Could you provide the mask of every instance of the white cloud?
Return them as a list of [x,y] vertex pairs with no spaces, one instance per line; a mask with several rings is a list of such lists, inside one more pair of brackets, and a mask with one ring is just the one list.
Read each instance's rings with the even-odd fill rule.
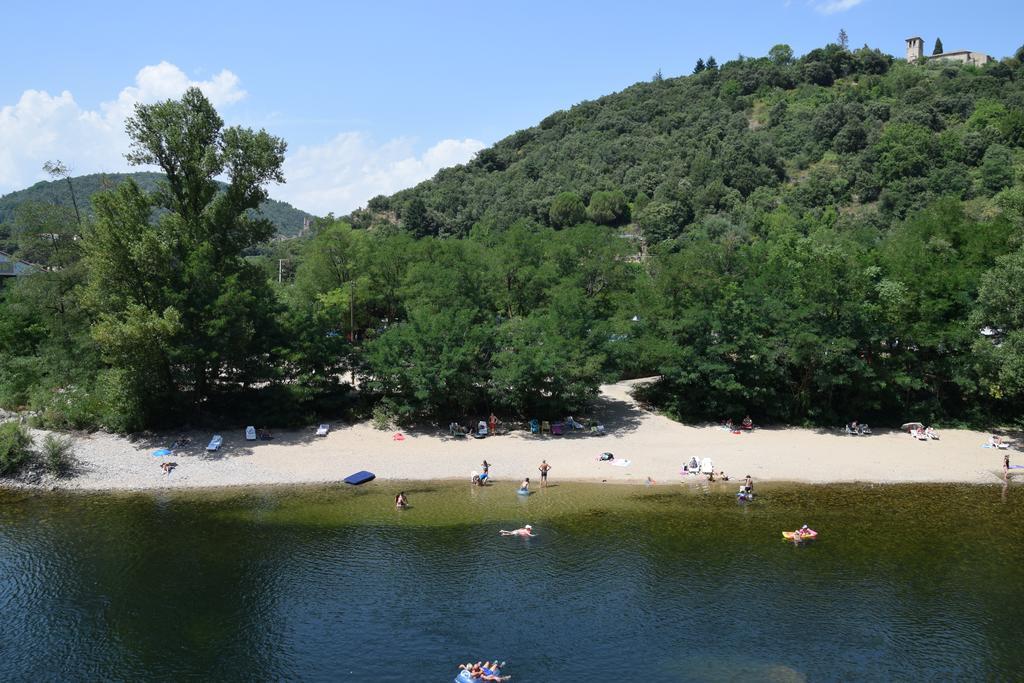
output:
[[[68,90],[57,95],[35,90],[26,90],[15,104],[0,106],[0,195],[20,189],[47,177],[41,168],[46,160],[61,159],[77,174],[131,171],[124,157],[130,146],[123,124],[137,103],[149,103],[179,96],[190,86],[199,86],[215,106],[222,108],[247,96],[236,75],[227,69],[205,81],[192,81],[180,68],[166,61],[139,69],[134,84],[123,88],[115,98],[92,109],[82,108]],[[288,184],[271,188],[272,197],[286,200],[305,210],[323,214],[332,211],[340,216],[366,203],[373,195],[393,193],[433,176],[440,168],[466,162],[485,145],[476,139],[444,139],[417,155],[412,138],[397,138],[379,145],[363,132],[343,132],[323,144],[299,147],[287,156],[284,170]]]
[[851,9],[862,3],[864,0],[814,0],[811,4],[817,12],[828,15],[843,12]]
[[140,69],[136,76],[134,85],[123,88],[114,100],[101,103],[97,109],[83,109],[68,90],[57,95],[35,90],[26,90],[15,104],[0,106],[0,194],[19,189],[45,177],[41,169],[44,161],[60,158],[77,174],[127,170],[128,166],[123,156],[129,145],[124,129],[124,121],[136,103],[147,103],[180,96],[189,86],[199,86],[215,106],[225,106],[246,97],[237,76],[226,69],[206,81],[191,81],[180,68],[166,61]]
[[273,195],[305,210],[320,214],[332,212],[341,216],[365,204],[367,200],[379,194],[389,194],[431,177],[441,168],[467,162],[485,145],[482,141],[471,139],[447,139],[439,141],[420,155],[415,154],[411,138],[397,138],[377,146],[364,132],[346,132],[338,135],[324,144],[300,147],[286,158],[284,169],[287,184],[274,190]]

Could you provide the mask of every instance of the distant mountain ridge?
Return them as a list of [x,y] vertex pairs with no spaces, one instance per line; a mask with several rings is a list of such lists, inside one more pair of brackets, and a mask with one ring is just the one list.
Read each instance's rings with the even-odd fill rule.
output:
[[[92,209],[90,199],[95,193],[115,187],[130,177],[145,190],[154,191],[163,174],[152,172],[102,173],[71,177],[79,208],[85,215],[91,215]],[[0,223],[12,220],[19,205],[32,201],[72,206],[71,196],[66,181],[62,180],[40,181],[28,188],[0,196]],[[269,199],[261,205],[259,213],[274,224],[279,236],[292,237],[300,234],[305,219],[314,216],[281,201]]]

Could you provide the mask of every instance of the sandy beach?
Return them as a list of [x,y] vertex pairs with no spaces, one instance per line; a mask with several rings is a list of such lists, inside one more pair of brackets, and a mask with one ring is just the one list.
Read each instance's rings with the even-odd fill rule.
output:
[[[49,488],[92,490],[116,490],[213,487],[338,482],[351,473],[367,469],[383,480],[422,480],[469,479],[486,458],[494,481],[518,480],[528,476],[536,484],[541,460],[551,464],[550,480],[626,482],[645,483],[649,477],[658,485],[706,481],[703,476],[682,476],[681,467],[692,456],[713,458],[715,470],[724,470],[734,481],[749,474],[757,481],[902,483],[906,482],[995,483],[1002,480],[1003,451],[981,447],[989,435],[970,430],[942,430],[938,441],[919,442],[903,432],[880,430],[870,436],[848,436],[838,431],[770,427],[736,435],[718,427],[687,426],[642,409],[630,396],[635,380],[605,386],[590,416],[604,423],[608,433],[602,436],[580,432],[563,436],[534,435],[521,428],[485,439],[455,438],[434,432],[401,431],[401,441],[394,431],[376,431],[369,422],[351,425],[333,424],[327,437],[316,437],[313,428],[275,433],[271,441],[245,441],[243,429],[221,431],[225,442],[218,453],[205,452],[211,433],[190,433],[191,444],[167,457],[153,457],[153,450],[168,447],[174,435],[135,439],[103,433],[75,437],[77,464],[73,475],[59,479],[46,476],[28,485]],[[630,465],[618,466],[596,459],[605,450]],[[159,465],[166,460],[178,463],[171,475],[164,475]],[[1022,464],[1019,451],[1010,447],[1011,463]],[[38,442],[44,432],[34,432]]]

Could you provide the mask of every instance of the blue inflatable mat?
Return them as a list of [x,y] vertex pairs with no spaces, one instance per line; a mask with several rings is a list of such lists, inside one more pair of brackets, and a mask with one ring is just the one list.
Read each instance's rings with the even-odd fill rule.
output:
[[172,450],[168,449],[160,449],[153,452],[153,456],[158,457],[166,456],[172,454]]
[[373,473],[366,471],[360,471],[345,478],[343,481],[348,484],[355,485],[359,485],[375,479],[375,475]]

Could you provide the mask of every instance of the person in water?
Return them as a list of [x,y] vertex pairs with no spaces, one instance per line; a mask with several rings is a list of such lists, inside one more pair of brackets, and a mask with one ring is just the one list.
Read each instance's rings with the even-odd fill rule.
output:
[[530,479],[528,477],[524,479],[519,488],[519,492],[529,492]]
[[532,533],[532,526],[528,524],[524,526],[524,527],[510,531],[506,530],[500,530],[499,533],[504,536],[515,536],[532,537],[537,535]]
[[404,509],[408,507],[408,501],[404,491],[396,495],[395,500],[395,504],[397,509]]
[[489,662],[478,662],[474,664],[468,663],[464,665],[460,664],[458,668],[467,670],[473,680],[494,681],[502,681],[509,680],[512,676],[501,676],[499,672],[499,666],[497,662],[493,663]]
[[548,473],[551,467],[546,461],[547,460],[542,460],[542,462],[538,468],[540,472],[541,480],[541,487],[544,488],[547,486],[547,481]]

